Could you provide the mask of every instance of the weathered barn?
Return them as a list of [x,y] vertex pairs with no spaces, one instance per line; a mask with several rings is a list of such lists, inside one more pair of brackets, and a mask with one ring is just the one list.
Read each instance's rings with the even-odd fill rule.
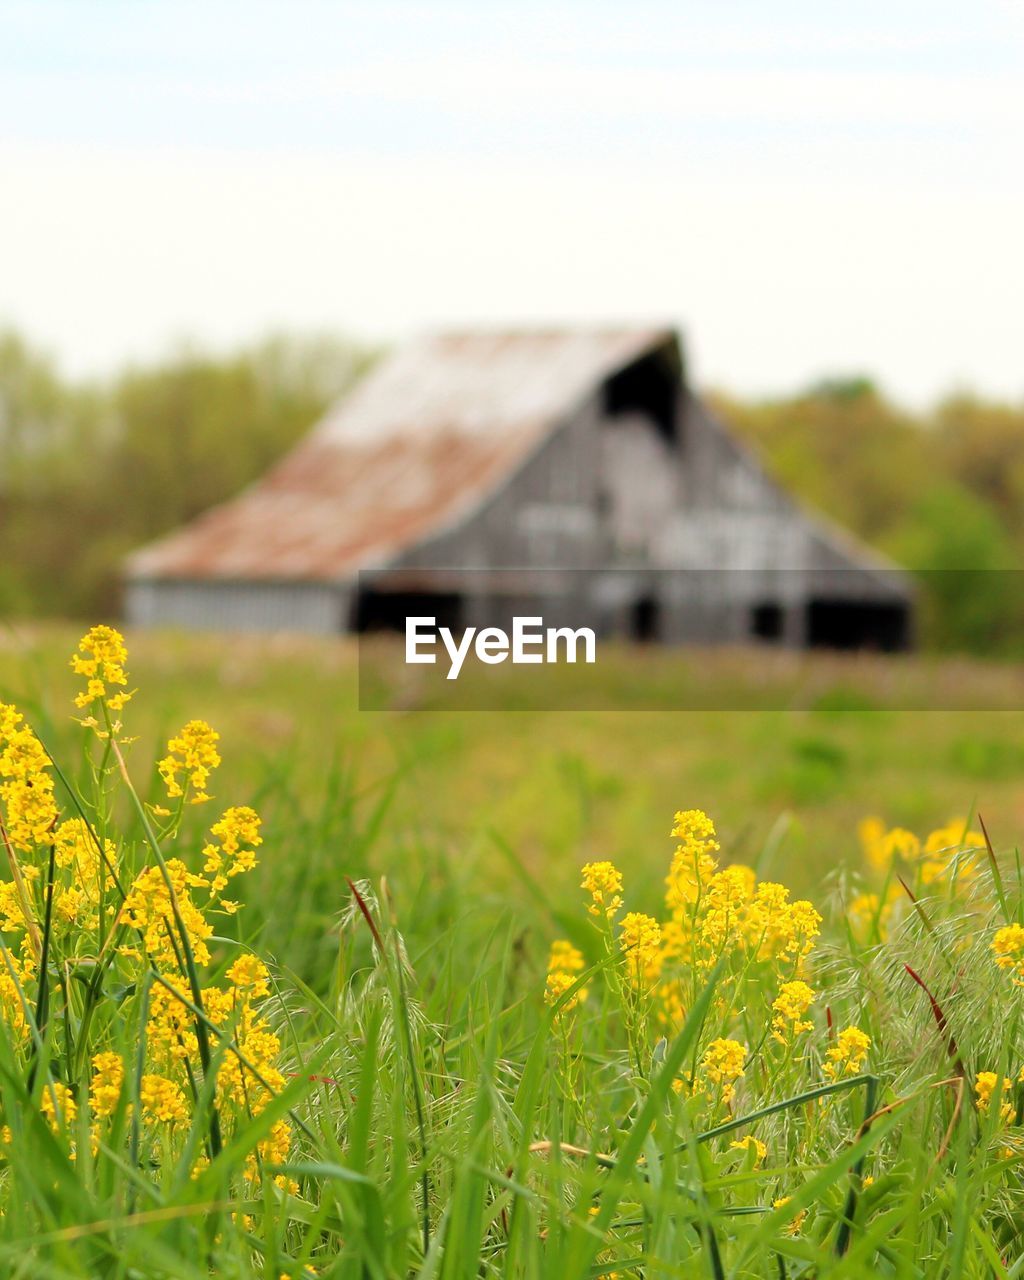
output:
[[353,631],[403,625],[406,614],[430,614],[448,625],[489,625],[518,610],[611,633],[668,641],[735,642],[750,638],[793,645],[904,647],[910,635],[911,595],[905,575],[824,521],[807,513],[773,482],[688,386],[678,337],[670,330],[623,330],[447,334],[416,341],[386,359],[259,483],[133,556],[127,566],[126,611],[131,624],[243,630]]

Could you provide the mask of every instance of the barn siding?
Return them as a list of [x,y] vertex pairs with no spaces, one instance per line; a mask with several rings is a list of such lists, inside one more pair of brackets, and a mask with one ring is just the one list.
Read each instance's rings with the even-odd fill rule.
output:
[[125,612],[128,625],[140,627],[180,627],[184,629],[256,632],[281,630],[331,634],[347,629],[351,592],[334,584],[158,581],[134,581],[126,587]]

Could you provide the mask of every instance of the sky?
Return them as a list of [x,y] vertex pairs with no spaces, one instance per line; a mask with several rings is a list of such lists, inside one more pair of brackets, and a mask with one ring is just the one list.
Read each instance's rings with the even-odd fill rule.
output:
[[384,0],[360,5],[337,0],[0,0],[0,325],[13,325],[79,377],[164,354],[186,339],[224,350],[270,331],[336,332],[388,343],[427,327],[670,321],[683,327],[694,380],[748,395],[784,393],[822,377],[867,372],[905,403],[924,404],[955,387],[1024,399],[1024,5],[1018,0],[861,0],[855,5],[806,0]]

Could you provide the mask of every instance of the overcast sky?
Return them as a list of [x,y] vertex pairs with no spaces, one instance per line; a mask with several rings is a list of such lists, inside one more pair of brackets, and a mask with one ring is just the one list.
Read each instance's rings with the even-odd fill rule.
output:
[[1018,399],[1024,396],[1024,5],[1017,0],[859,0],[855,5],[798,0],[393,0],[355,5],[335,0],[67,0],[0,0],[0,322],[17,326],[75,373],[101,372],[189,336],[221,348],[273,329],[345,331],[382,340],[445,324],[670,319],[685,327],[695,378],[746,393],[789,389],[827,373],[869,371],[899,397],[918,404],[956,385]]

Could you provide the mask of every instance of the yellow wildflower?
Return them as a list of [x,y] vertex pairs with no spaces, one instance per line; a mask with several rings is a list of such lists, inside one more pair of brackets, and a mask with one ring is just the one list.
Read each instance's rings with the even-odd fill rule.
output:
[[585,967],[585,962],[582,952],[574,946],[567,940],[556,940],[551,943],[548,965],[548,971],[581,972]]
[[783,983],[772,1007],[774,1014],[772,1025],[773,1038],[782,1044],[789,1044],[796,1035],[812,1029],[812,1022],[803,1018],[815,998],[812,988],[804,981],[796,980]]
[[18,850],[29,852],[36,846],[48,844],[52,829],[58,817],[49,759],[42,745],[13,706],[0,703],[0,796],[5,812],[5,824],[9,842]]
[[116,1108],[120,1098],[124,1076],[124,1068],[121,1058],[114,1052],[101,1052],[92,1057],[93,1075],[90,1087],[91,1110],[96,1117],[110,1116]]
[[[545,1002],[548,1006],[555,1005],[576,980],[576,975],[584,969],[585,963],[582,953],[566,940],[556,940],[551,945],[544,996]],[[569,1012],[586,999],[588,993],[586,988],[580,988],[567,1002],[561,1012]]]
[[603,915],[607,918],[611,918],[622,904],[622,874],[610,861],[599,861],[585,864],[582,869],[581,887],[591,894],[592,901],[588,908],[591,914],[596,916]]
[[[77,652],[71,657],[71,665],[75,673],[86,678],[86,689],[75,697],[75,705],[82,710],[102,698],[111,710],[120,711],[133,695],[123,690],[127,683],[127,674],[124,669],[127,653],[123,637],[117,630],[107,626],[94,626],[79,642]],[[119,691],[112,694],[107,690],[109,685],[119,686]]]
[[20,1039],[28,1039],[31,1034],[30,1020],[27,1010],[25,984],[32,976],[32,964],[28,961],[22,961],[8,952],[0,964],[0,1015],[7,1026],[17,1032]]
[[714,853],[720,850],[713,821],[703,810],[677,811],[674,818],[674,824],[670,834],[691,850],[700,853]]
[[180,945],[174,913],[175,903],[182,923],[187,932],[196,963],[208,965],[210,957],[206,942],[214,931],[190,896],[190,887],[205,886],[207,882],[201,877],[195,875],[178,859],[169,859],[166,864],[167,876],[173,889],[174,904],[161,868],[147,866],[136,876],[121,907],[126,924],[143,932],[146,952],[169,970],[177,966],[177,949]]
[[895,858],[900,858],[908,862],[916,860],[922,850],[919,838],[912,832],[904,828],[896,827],[888,831],[884,837],[882,843],[886,865]]
[[168,755],[158,763],[158,770],[164,780],[170,799],[183,796],[187,787],[192,790],[191,803],[200,803],[210,800],[206,788],[210,774],[222,761],[216,747],[220,735],[204,721],[192,720],[186,724],[178,734],[170,739],[167,746]]
[[632,981],[638,985],[645,979],[649,981],[657,977],[661,966],[661,930],[658,922],[648,915],[631,911],[625,915],[620,923],[620,947],[626,959],[627,971]]
[[711,1041],[703,1056],[701,1065],[706,1078],[713,1084],[721,1087],[722,1102],[729,1103],[733,1099],[735,1092],[734,1082],[745,1075],[745,1064],[747,1053],[745,1046],[733,1039],[721,1038]]
[[856,1075],[863,1067],[871,1042],[870,1036],[852,1024],[840,1032],[835,1045],[827,1051],[824,1074],[833,1081],[843,1075]]
[[[569,989],[577,979],[570,973],[564,971],[557,970],[549,972],[546,979],[544,997],[545,1003],[550,1006],[554,1006]],[[588,993],[586,988],[580,988],[566,1003],[560,1012],[568,1012],[575,1008],[586,998]]]
[[924,885],[931,885],[955,868],[961,878],[972,875],[975,868],[975,859],[971,856],[959,857],[960,838],[964,833],[964,826],[962,823],[955,831],[951,828],[941,828],[930,833],[923,846],[919,862],[919,870],[921,881]]
[[[808,1210],[804,1209],[795,1214],[787,1226],[787,1233],[791,1235],[795,1235],[800,1231]],[[773,1200],[773,1209],[779,1209],[783,1207],[791,1201],[791,1197],[785,1196]]]
[[760,938],[758,957],[763,960],[785,958],[801,961],[809,954],[820,931],[821,917],[811,903],[805,900],[789,901],[789,890],[783,885],[766,881],[758,885],[749,909],[747,929],[752,938]]
[[213,877],[211,887],[214,893],[225,887],[229,878],[253,869],[256,865],[255,849],[263,842],[259,832],[261,820],[254,810],[246,805],[228,808],[218,822],[211,827],[211,833],[219,843],[211,842],[204,846],[204,868],[207,874]]
[[756,875],[752,868],[740,865],[732,865],[712,875],[706,883],[706,890],[700,906],[699,942],[703,961],[710,964],[727,946],[740,945],[745,941],[751,925],[749,906],[754,893]]
[[1009,1122],[1015,1113],[1010,1097],[1013,1087],[1013,1081],[1004,1076],[1000,1088],[998,1075],[993,1072],[981,1072],[976,1075],[975,1091],[978,1110],[982,1114],[988,1114],[993,1096],[998,1088],[1000,1095],[1000,1118],[1005,1123]]
[[[253,1182],[258,1181],[260,1165],[279,1165],[287,1162],[292,1138],[291,1128],[287,1121],[279,1120],[272,1126],[269,1136],[257,1144],[257,1152],[249,1154],[246,1163],[246,1177]],[[298,1186],[293,1180],[287,1179],[282,1175],[276,1175],[273,1181],[280,1189],[294,1193],[298,1192]]]
[[26,924],[23,909],[16,885],[10,881],[2,881],[0,885],[0,930],[7,932],[15,932],[23,930]]
[[666,904],[670,912],[676,913],[689,907],[699,899],[704,886],[716,870],[717,864],[712,855],[720,850],[713,821],[702,810],[677,811],[671,834],[679,840],[666,881]]
[[1019,984],[1024,977],[1024,926],[1015,923],[998,929],[992,940],[991,948],[997,966],[1004,970],[1014,970],[1016,975],[1015,979]]
[[764,1160],[767,1154],[767,1145],[753,1135],[747,1135],[739,1140],[735,1140],[730,1143],[730,1149],[746,1151],[753,1149],[754,1154],[754,1164],[759,1164]]
[[[986,842],[983,832],[969,829],[966,820],[954,818],[949,820],[945,825],[931,832],[926,839],[923,846],[923,857],[932,859],[942,855],[972,854],[985,850]],[[960,860],[960,871],[972,869],[975,860],[967,857]]]
[[676,960],[692,963],[694,938],[692,922],[678,914],[662,924],[662,952],[665,961]]
[[42,1113],[49,1122],[52,1129],[56,1132],[62,1125],[69,1130],[77,1118],[77,1106],[74,1098],[66,1086],[60,1082],[51,1082],[44,1086],[40,1102]]
[[172,1124],[187,1119],[187,1111],[185,1097],[181,1088],[173,1081],[159,1074],[144,1074],[141,1081],[140,1098],[144,1117],[151,1122]]
[[672,1034],[680,1030],[685,1019],[685,1010],[682,997],[682,983],[677,979],[662,983],[657,989],[655,1012],[658,1022]]
[[787,920],[788,939],[785,948],[786,954],[802,960],[809,954],[820,931],[822,917],[808,900],[797,900],[790,905]]
[[884,840],[886,832],[886,825],[878,816],[869,816],[861,820],[857,828],[857,833],[865,859],[875,870],[884,871],[888,869],[888,862]]
[[268,979],[269,975],[267,968],[257,956],[250,954],[243,954],[236,959],[227,971],[227,979],[234,988],[244,991],[247,998],[253,999],[268,995],[270,990]]

